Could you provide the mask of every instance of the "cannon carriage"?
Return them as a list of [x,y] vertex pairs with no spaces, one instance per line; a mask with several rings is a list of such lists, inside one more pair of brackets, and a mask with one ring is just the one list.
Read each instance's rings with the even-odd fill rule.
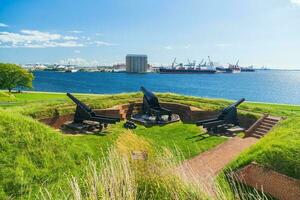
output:
[[226,133],[226,132],[234,130],[233,127],[236,127],[235,131],[236,130],[243,130],[242,128],[238,127],[239,125],[239,121],[238,117],[237,108],[240,104],[244,102],[246,100],[243,98],[241,99],[222,110],[221,112],[217,117],[205,120],[201,120],[196,122],[197,127],[198,126],[203,126],[203,128],[206,128],[208,132],[219,133]]

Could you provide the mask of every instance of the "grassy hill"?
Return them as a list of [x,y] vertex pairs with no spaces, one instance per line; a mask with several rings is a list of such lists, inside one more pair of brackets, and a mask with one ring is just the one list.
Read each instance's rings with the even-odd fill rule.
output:
[[[71,191],[68,177],[74,176],[79,177],[84,177],[91,158],[98,163],[99,158],[107,157],[107,149],[117,144],[124,132],[121,123],[111,126],[105,136],[88,135],[74,136],[65,135],[40,123],[35,119],[52,116],[56,112],[63,114],[74,112],[75,106],[64,94],[54,93],[25,93],[9,95],[2,93],[0,99],[0,199],[11,197],[21,198],[30,196],[32,198],[38,195],[41,187],[45,187],[52,195],[61,189],[65,191]],[[257,116],[264,113],[287,117],[284,121],[269,134],[248,150],[232,163],[231,167],[235,169],[254,161],[270,167],[280,172],[296,178],[300,178],[300,143],[300,106],[245,102],[239,108],[241,113]],[[132,132],[138,137],[147,141],[153,150],[165,147],[171,150],[177,148],[183,153],[178,160],[190,158],[215,146],[227,140],[225,137],[209,137],[203,140],[190,139],[204,131],[191,124],[176,123],[167,126],[147,128],[140,126]],[[107,95],[85,95],[81,94],[75,95],[93,108],[105,108],[131,101],[140,101],[142,96],[139,92],[129,94]],[[228,105],[232,102],[220,99],[210,99],[184,96],[173,94],[158,94],[161,101],[174,102],[190,105],[206,110],[216,110]],[[187,194],[191,192],[184,190]]]

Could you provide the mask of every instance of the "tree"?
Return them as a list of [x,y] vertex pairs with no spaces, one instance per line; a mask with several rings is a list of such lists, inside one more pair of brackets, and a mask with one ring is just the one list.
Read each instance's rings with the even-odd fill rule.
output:
[[32,88],[32,82],[34,78],[33,74],[17,65],[16,64],[0,63],[0,89],[8,89],[10,93],[14,88]]

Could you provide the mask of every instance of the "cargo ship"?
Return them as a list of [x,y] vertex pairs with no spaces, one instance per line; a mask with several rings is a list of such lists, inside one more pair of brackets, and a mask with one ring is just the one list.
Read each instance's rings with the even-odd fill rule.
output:
[[248,66],[250,67],[242,67],[241,70],[243,72],[255,72],[255,70],[253,66]]
[[216,70],[222,73],[239,73],[241,72],[241,68],[238,64],[239,62],[238,60],[236,64],[232,64],[228,63],[229,66],[227,68],[223,67],[217,67]]
[[240,68],[232,67],[225,68],[223,67],[218,67],[216,68],[218,72],[223,73],[240,73],[241,71],[241,69]]
[[213,74],[217,72],[216,70],[210,69],[201,69],[195,68],[197,69],[189,69],[181,68],[183,69],[177,68],[159,68],[159,73],[168,73],[177,74],[175,73],[180,74]]
[[212,74],[217,73],[216,66],[215,68],[213,61],[212,63],[209,56],[208,58],[210,63],[206,64],[206,61],[203,65],[204,59],[196,66],[196,61],[190,62],[189,58],[188,61],[188,63],[184,65],[183,63],[177,63],[176,61],[176,57],[172,63],[171,67],[163,67],[159,68],[158,72],[160,73],[179,74]]

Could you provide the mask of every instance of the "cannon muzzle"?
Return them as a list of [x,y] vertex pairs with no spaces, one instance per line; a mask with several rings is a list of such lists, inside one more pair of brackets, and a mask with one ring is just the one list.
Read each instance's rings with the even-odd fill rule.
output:
[[69,93],[67,93],[67,95],[74,103],[78,105],[78,104],[82,103],[80,101],[71,94]]
[[149,92],[148,91],[148,90],[142,86],[141,87],[140,89],[144,94]]
[[231,105],[232,106],[237,107],[238,106],[245,101],[245,98],[243,98],[239,100]]

